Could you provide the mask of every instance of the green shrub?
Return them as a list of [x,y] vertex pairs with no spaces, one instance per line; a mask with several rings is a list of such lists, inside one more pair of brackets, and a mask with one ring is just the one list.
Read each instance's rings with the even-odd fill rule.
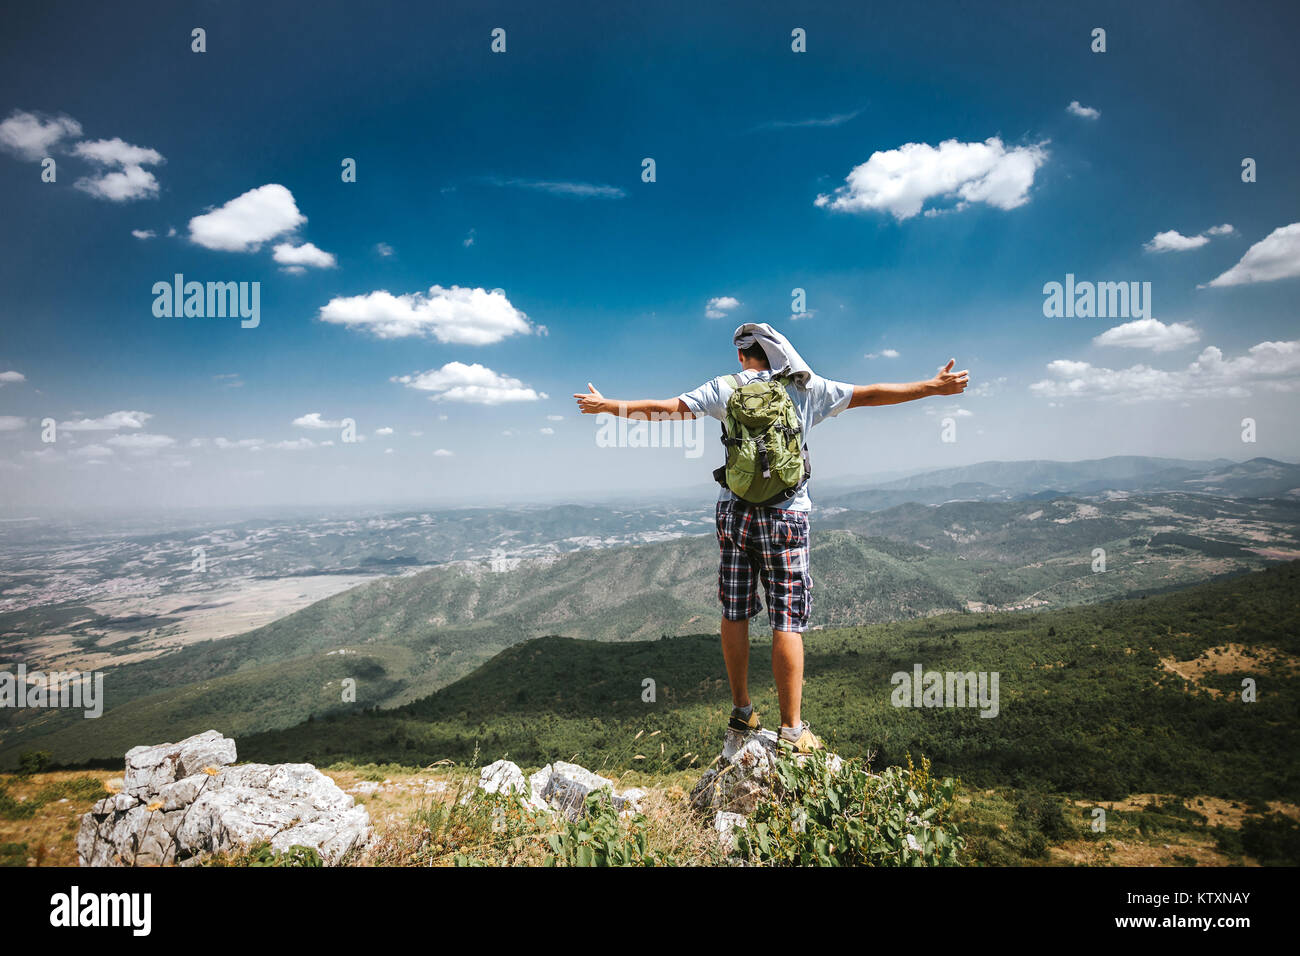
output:
[[27,865],[28,850],[27,843],[0,843],[0,867],[23,867]]
[[324,863],[318,851],[310,847],[295,844],[283,851],[274,850],[268,842],[262,842],[243,850],[211,856],[205,855],[199,858],[199,864],[206,867],[266,867],[289,868],[316,868],[323,867]]
[[1261,817],[1249,817],[1243,823],[1240,833],[1240,843],[1245,853],[1253,857],[1265,866],[1300,866],[1300,824],[1281,813],[1271,813]]
[[770,865],[815,866],[930,866],[957,865],[964,841],[951,819],[956,782],[949,777],[939,781],[930,776],[930,762],[923,758],[919,768],[908,758],[907,768],[893,766],[874,776],[860,760],[845,760],[838,771],[832,770],[825,752],[816,752],[802,761],[782,756],[775,768],[782,798],[761,803],[750,817],[747,828],[737,833],[737,851],[750,862]]
[[324,866],[323,861],[317,849],[300,845],[293,845],[284,851],[274,851],[269,844],[262,847],[255,853],[250,856],[247,865],[251,867],[316,868]]
[[20,801],[14,798],[4,787],[0,785],[0,818],[14,820],[31,818],[34,814],[38,804],[32,800]]
[[24,751],[19,756],[18,776],[30,776],[44,771],[49,765],[52,759],[52,754],[47,751]]
[[41,805],[64,798],[88,800],[99,800],[109,795],[99,780],[90,776],[80,776],[72,779],[52,782],[43,787],[33,799]]
[[602,789],[589,794],[584,803],[584,815],[577,821],[569,821],[562,832],[551,834],[548,841],[552,851],[545,861],[546,866],[609,867],[614,866],[672,866],[676,863],[670,855],[658,854],[648,848],[645,817],[638,813],[620,820],[608,790]]
[[1060,843],[1077,835],[1076,829],[1067,818],[1063,799],[1057,796],[1051,795],[1036,790],[1027,792],[1022,796],[1017,805],[1014,819],[1017,826],[1021,827],[1031,834],[1035,831],[1043,836],[1042,853],[1046,853],[1046,845]]

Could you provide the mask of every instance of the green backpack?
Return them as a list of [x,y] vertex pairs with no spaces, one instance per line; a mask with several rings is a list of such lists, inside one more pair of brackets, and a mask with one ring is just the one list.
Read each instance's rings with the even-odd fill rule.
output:
[[721,437],[725,452],[725,464],[712,473],[715,479],[742,500],[760,506],[780,506],[792,498],[812,473],[795,407],[785,387],[786,377],[776,377],[740,385],[736,375],[726,376],[733,391],[727,402]]

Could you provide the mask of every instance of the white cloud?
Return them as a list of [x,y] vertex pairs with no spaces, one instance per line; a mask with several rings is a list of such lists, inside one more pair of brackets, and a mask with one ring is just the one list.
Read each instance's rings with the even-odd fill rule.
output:
[[864,357],[869,360],[873,360],[877,358],[887,358],[891,359],[899,357],[900,353],[896,350],[891,348],[886,348],[877,353],[866,353]]
[[401,377],[394,380],[416,390],[433,392],[430,399],[489,405],[520,401],[535,401],[549,397],[544,393],[539,393],[519,380],[496,372],[477,363],[470,365],[458,362],[450,362],[438,369]]
[[963,143],[950,139],[935,147],[921,143],[909,143],[897,149],[876,152],[847,175],[846,184],[831,194],[818,195],[815,205],[848,212],[886,211],[900,221],[919,215],[927,199],[954,197],[959,201],[953,210],[965,209],[971,203],[981,202],[1006,210],[1026,204],[1036,171],[1048,158],[1043,144],[1006,148],[1000,139],[994,136],[982,143]]
[[98,419],[84,418],[60,423],[58,427],[66,431],[113,431],[124,428],[137,429],[143,428],[146,422],[153,417],[153,414],[139,411],[115,411]]
[[82,135],[81,125],[75,120],[66,116],[42,118],[42,115],[16,109],[0,125],[0,148],[28,161],[39,161],[48,155],[53,147],[66,137],[78,137]]
[[1008,379],[1003,375],[991,380],[981,380],[967,390],[965,394],[969,397],[987,397],[1000,391],[1007,383]]
[[12,431],[16,431],[25,427],[27,419],[17,416],[0,415],[0,432]]
[[454,455],[454,453],[444,448],[439,448],[432,453],[438,457],[450,457]]
[[547,420],[556,422],[564,420],[564,416],[555,414],[550,414],[546,416]]
[[113,449],[100,444],[90,444],[73,450],[70,455],[74,457],[85,458],[104,458],[114,455]]
[[466,237],[462,242],[462,245],[467,248],[472,247],[476,241],[474,228],[470,230]]
[[553,428],[549,427],[543,427],[539,429],[541,434],[546,435],[553,435],[555,432]]
[[152,230],[131,229],[131,235],[136,238],[142,240],[148,240],[156,237],[156,233]]
[[374,433],[377,436],[388,436],[394,434],[394,429],[390,427],[385,426],[376,429]]
[[1252,245],[1237,264],[1210,282],[1211,287],[1230,286],[1271,281],[1300,276],[1300,221],[1276,229],[1266,237]]
[[1191,398],[1236,398],[1251,395],[1250,385],[1287,389],[1300,371],[1300,341],[1261,342],[1237,358],[1225,359],[1221,350],[1213,346],[1205,348],[1197,358],[1184,369],[1167,371],[1140,364],[1121,370],[1096,367],[1086,362],[1061,359],[1048,363],[1049,378],[1032,384],[1029,390],[1048,399],[1066,397],[1112,399],[1125,403],[1153,400],[1179,400]]
[[1210,241],[1205,235],[1185,236],[1174,230],[1158,233],[1143,246],[1148,251],[1158,253],[1174,251],[1185,251],[1206,245]]
[[259,448],[264,444],[263,440],[258,438],[242,439],[232,441],[222,437],[217,437],[214,441],[215,446],[220,449],[226,450],[231,449],[244,449],[255,450]]
[[785,121],[781,120],[771,121],[756,126],[753,130],[795,129],[806,128],[827,128],[839,126],[850,121],[863,112],[859,109],[848,113],[834,114],[823,117],[816,117],[800,120]]
[[0,372],[0,387],[9,384],[18,384],[26,381],[25,375],[15,370]]
[[332,268],[336,266],[336,259],[334,255],[324,251],[309,242],[296,246],[288,242],[276,244],[273,249],[273,260],[279,264],[300,270],[304,267],[321,268]]
[[375,248],[377,253],[382,257],[391,257],[394,253],[393,247],[386,243],[381,242],[377,243]]
[[77,180],[73,186],[97,198],[117,202],[128,201],[156,196],[159,191],[157,179],[152,173],[139,166],[131,166],[121,170],[106,172],[94,177],[84,177]]
[[268,184],[253,189],[208,212],[192,218],[189,223],[190,240],[209,249],[241,252],[256,251],[262,243],[281,235],[294,231],[308,220],[298,210],[292,193],[284,186],[277,184]]
[[293,451],[310,449],[317,446],[310,438],[303,437],[297,439],[287,440],[271,443],[270,447],[283,450],[288,450]]
[[76,144],[73,151],[75,155],[105,166],[117,166],[124,167],[146,165],[159,165],[165,161],[163,156],[154,149],[132,145],[119,138],[107,140],[84,141]]
[[107,444],[135,451],[150,451],[169,446],[175,443],[175,439],[165,435],[144,433],[117,434],[105,440]]
[[154,197],[160,192],[156,176],[143,167],[165,163],[164,157],[156,150],[127,143],[118,137],[110,140],[83,141],[74,146],[74,154],[106,168],[104,172],[77,180],[74,186],[98,198],[119,202]]
[[924,408],[924,415],[935,417],[955,417],[960,418],[969,417],[973,417],[974,413],[956,404],[952,404],[945,406],[929,405]]
[[1198,248],[1207,244],[1211,236],[1229,235],[1235,232],[1233,225],[1227,223],[1207,229],[1204,233],[1193,236],[1184,236],[1174,229],[1158,233],[1150,240],[1143,245],[1148,252],[1159,253],[1182,251]]
[[520,188],[579,198],[621,199],[626,195],[623,189],[611,186],[581,182],[531,180],[518,178],[506,179],[488,177],[484,181],[492,185],[498,186]]
[[529,333],[532,329],[525,313],[513,306],[503,291],[433,285],[426,293],[413,293],[395,296],[383,289],[363,295],[334,298],[319,310],[319,318],[323,321],[369,331],[376,336],[384,339],[429,334],[438,341],[451,344],[478,345],[494,344],[512,335]]
[[1093,339],[1094,344],[1101,346],[1111,346],[1135,348],[1148,348],[1158,352],[1168,351],[1184,347],[1199,340],[1199,331],[1184,323],[1174,323],[1166,324],[1156,319],[1148,318],[1136,320],[1110,328]]
[[706,317],[713,319],[724,318],[729,311],[739,308],[741,304],[739,300],[733,296],[720,296],[709,299],[706,305]]
[[297,427],[315,429],[327,429],[336,430],[342,428],[342,420],[324,420],[319,412],[311,412],[294,419],[291,424]]
[[1073,100],[1067,107],[1067,112],[1079,117],[1091,120],[1098,119],[1101,115],[1100,111],[1094,108],[1081,105],[1078,100]]

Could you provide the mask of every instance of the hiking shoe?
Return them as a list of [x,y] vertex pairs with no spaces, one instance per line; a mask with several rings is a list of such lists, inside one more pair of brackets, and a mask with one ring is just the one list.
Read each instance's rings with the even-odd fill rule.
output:
[[802,722],[800,735],[794,739],[789,738],[785,732],[786,728],[782,728],[778,735],[779,741],[781,745],[790,747],[797,754],[805,754],[824,749],[822,742],[812,732],[807,722]]
[[757,711],[752,708],[748,717],[743,716],[739,708],[733,708],[728,723],[729,729],[742,733],[757,733],[762,727]]

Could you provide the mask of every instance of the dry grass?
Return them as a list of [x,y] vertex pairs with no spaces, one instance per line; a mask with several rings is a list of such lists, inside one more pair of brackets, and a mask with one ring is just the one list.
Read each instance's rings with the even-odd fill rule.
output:
[[[77,866],[75,838],[81,816],[90,810],[97,797],[81,797],[70,795],[52,800],[36,809],[32,816],[16,818],[0,815],[0,844],[26,844],[26,865],[41,866]],[[30,776],[0,775],[0,785],[15,802],[26,803],[37,800],[42,791],[85,778],[94,778],[102,786],[119,774],[106,771],[43,772]]]
[[[544,814],[530,815],[517,805],[494,818],[488,801],[459,802],[477,789],[478,769],[438,764],[422,770],[390,768],[387,774],[368,768],[331,769],[322,771],[369,809],[376,837],[365,850],[351,855],[344,863],[355,866],[452,866],[458,852],[495,865],[520,866],[543,865],[550,852],[548,837],[563,828],[564,820]],[[694,813],[687,797],[698,770],[661,775],[629,771],[616,782],[619,790],[638,785],[648,791],[640,806],[649,847],[680,865],[713,865],[719,862],[711,821]],[[1165,866],[1241,864],[1218,850],[1209,834],[1178,833],[1145,839],[1126,831],[1103,841],[1075,840],[1050,848],[1051,865]],[[74,795],[49,801],[27,818],[0,817],[0,844],[24,844],[21,860],[30,866],[77,866],[75,838],[81,816],[89,811],[94,799]],[[25,777],[0,774],[0,786],[17,802],[33,801],[50,786],[66,786],[76,779],[93,778],[104,786],[122,774],[109,771],[60,771]],[[1239,829],[1251,811],[1241,802],[1200,795],[1183,803],[1206,817],[1206,828]],[[1132,813],[1176,798],[1156,794],[1134,794],[1121,801],[1082,801],[1078,805]],[[1300,821],[1300,806],[1275,800],[1268,808]],[[8,861],[20,865],[19,855],[9,854]]]
[[1280,671],[1293,674],[1300,668],[1300,658],[1267,646],[1248,647],[1239,643],[1229,643],[1221,646],[1209,648],[1197,657],[1187,661],[1178,661],[1172,657],[1159,659],[1163,668],[1213,697],[1218,698],[1223,695],[1219,689],[1202,685],[1203,678],[1213,674],[1224,674],[1261,672],[1268,673]]

